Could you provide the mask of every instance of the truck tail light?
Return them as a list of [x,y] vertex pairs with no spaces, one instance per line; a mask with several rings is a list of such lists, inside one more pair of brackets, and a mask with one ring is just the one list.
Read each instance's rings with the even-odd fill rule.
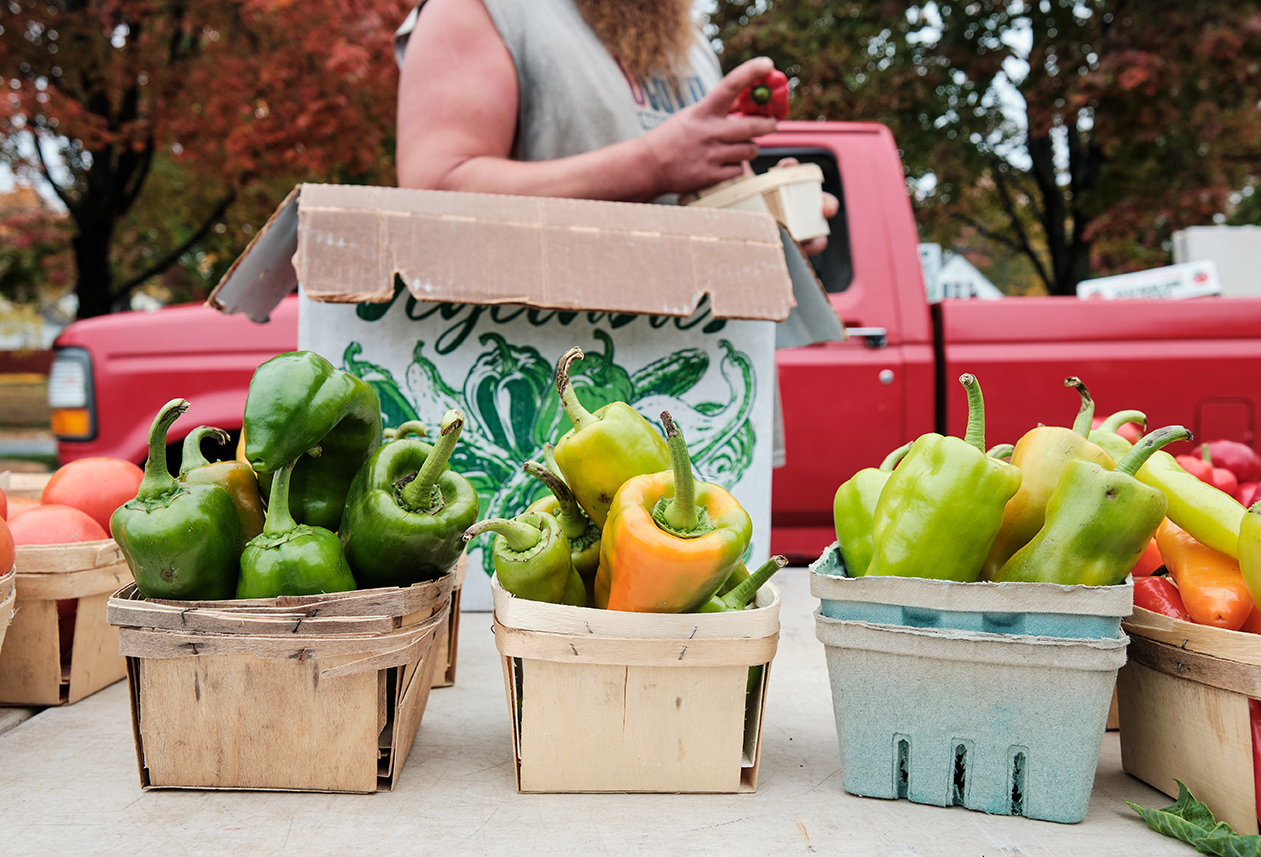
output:
[[51,424],[54,435],[61,440],[88,441],[96,436],[94,392],[92,378],[92,363],[90,354],[85,349],[73,347],[56,348],[50,372],[48,399],[51,412]]

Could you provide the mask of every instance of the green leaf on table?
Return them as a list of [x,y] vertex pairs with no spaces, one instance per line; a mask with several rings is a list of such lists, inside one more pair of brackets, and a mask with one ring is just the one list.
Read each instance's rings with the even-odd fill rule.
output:
[[1199,852],[1224,857],[1261,857],[1261,836],[1236,834],[1228,823],[1217,821],[1206,804],[1195,799],[1182,781],[1175,779],[1179,787],[1179,796],[1175,804],[1163,809],[1145,809],[1127,800],[1127,804],[1141,816],[1151,829],[1164,835],[1177,838],[1195,847]]

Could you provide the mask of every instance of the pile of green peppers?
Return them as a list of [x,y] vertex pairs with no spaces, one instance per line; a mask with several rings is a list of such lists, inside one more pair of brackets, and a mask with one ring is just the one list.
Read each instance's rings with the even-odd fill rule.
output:
[[162,408],[152,424],[145,475],[135,498],[113,513],[114,532],[143,597],[179,600],[218,600],[319,594],[375,587],[408,586],[448,574],[463,551],[463,532],[478,519],[479,500],[473,486],[448,466],[465,418],[455,409],[445,415],[435,444],[423,441],[424,427],[405,423],[384,445],[381,402],[372,386],[310,351],[281,354],[261,365],[252,378],[243,415],[242,443],[236,461],[207,461],[200,447],[209,436],[225,444],[227,433],[205,425],[188,434],[178,481],[166,469],[166,435],[177,418],[190,409],[187,401],[177,398]]
[[1124,411],[1100,430],[1091,430],[1094,404],[1083,382],[1072,376],[1064,382],[1080,394],[1080,407],[1071,427],[1038,425],[1012,445],[1004,444],[985,451],[983,394],[974,376],[965,373],[960,379],[968,394],[969,421],[963,440],[930,433],[891,454],[881,467],[862,470],[838,489],[833,509],[839,549],[848,576],[883,575],[940,579],[961,582],[1042,582],[1069,585],[1116,585],[1124,581],[1171,505],[1154,477],[1146,476],[1148,459],[1169,443],[1191,438],[1188,430],[1174,425],[1151,433],[1132,448],[1109,430],[1133,418],[1136,412]]

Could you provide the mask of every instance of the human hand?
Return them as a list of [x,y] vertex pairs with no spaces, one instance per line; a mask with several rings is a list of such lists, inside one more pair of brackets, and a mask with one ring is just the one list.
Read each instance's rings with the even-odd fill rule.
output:
[[763,57],[747,61],[729,73],[700,101],[682,110],[640,139],[646,169],[650,170],[659,193],[685,193],[705,188],[742,175],[745,163],[758,155],[758,148],[753,139],[773,132],[778,125],[774,118],[730,113],[741,91],[774,69],[773,60]]
[[[822,212],[825,219],[829,220],[839,212],[839,201],[837,197],[829,192],[822,191]],[[804,252],[808,255],[813,256],[823,252],[827,245],[827,236],[820,236],[806,241],[801,244]],[[779,167],[796,165],[800,162],[795,158],[789,157],[780,160],[775,166]]]

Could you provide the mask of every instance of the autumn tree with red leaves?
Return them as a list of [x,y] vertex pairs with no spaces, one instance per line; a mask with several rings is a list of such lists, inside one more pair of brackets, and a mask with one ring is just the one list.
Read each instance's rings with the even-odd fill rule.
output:
[[100,315],[120,306],[134,289],[190,258],[190,250],[219,242],[217,265],[221,270],[294,182],[308,180],[393,184],[393,136],[397,75],[392,52],[392,33],[410,5],[406,0],[12,0],[0,25],[0,159],[18,173],[46,183],[66,207],[73,225],[73,250],[80,318]]
[[1261,11],[1256,3],[1164,0],[1021,0],[1017,2],[820,2],[816,0],[718,0],[712,20],[727,68],[758,54],[769,55],[795,79],[791,118],[869,120],[889,124],[900,146],[924,235],[947,244],[965,231],[984,236],[992,245],[1028,259],[1049,294],[1074,294],[1078,282],[1088,276],[1169,263],[1168,241],[1173,230],[1226,218],[1235,223],[1247,209],[1236,203],[1261,181]]

